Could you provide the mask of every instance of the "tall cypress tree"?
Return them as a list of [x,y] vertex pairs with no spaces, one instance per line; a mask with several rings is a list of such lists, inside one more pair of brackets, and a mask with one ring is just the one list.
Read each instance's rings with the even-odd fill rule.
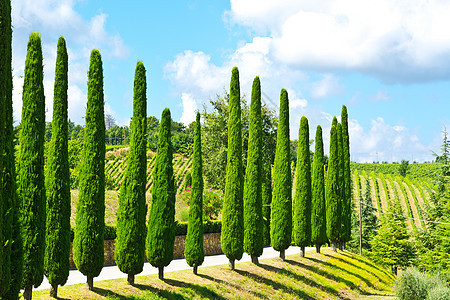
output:
[[262,175],[263,171],[262,164],[262,130],[261,107],[261,90],[259,77],[256,77],[253,82],[249,121],[249,135],[248,146],[247,165],[245,177],[243,203],[244,201],[244,249],[251,257],[253,263],[258,264],[258,257],[263,253],[263,233],[262,202]]
[[285,250],[290,246],[292,231],[292,183],[291,178],[290,155],[289,117],[289,109],[288,94],[286,90],[282,88],[280,98],[280,104],[279,123],[277,131],[277,141],[274,168],[274,178],[273,193],[271,211],[271,222],[270,227],[271,244],[274,249],[280,252],[280,256],[284,261],[285,257]]
[[12,92],[11,78],[11,44],[12,40],[11,19],[11,5],[10,0],[2,0],[0,3],[0,53],[3,53],[0,57],[0,107],[2,108],[0,112],[0,275],[0,299],[6,294],[10,285],[11,275],[11,243],[5,242],[11,240],[12,213],[9,212],[13,204],[11,197],[9,183],[10,171],[7,167],[9,158],[7,149],[9,145],[8,141],[10,132],[7,120]]
[[105,129],[104,108],[103,77],[102,62],[100,52],[95,48],[91,53],[89,70],[88,75],[88,97],[86,113],[86,123],[84,131],[84,145],[80,178],[79,201],[77,205],[75,234],[73,244],[73,258],[78,270],[87,276],[87,286],[90,291],[93,287],[93,278],[98,276],[103,268],[104,260],[104,239],[105,217],[105,174],[104,170],[105,160]]
[[145,191],[146,193],[146,139],[147,121],[146,114],[147,108],[146,87],[146,71],[143,63],[139,61],[136,66],[134,84],[133,115],[131,126],[131,134],[130,149],[128,157],[124,180],[122,184],[119,199],[119,208],[117,214],[117,239],[115,251],[115,260],[120,270],[128,275],[128,282],[134,285],[134,276],[143,271],[145,249],[146,229],[146,217],[147,209]]
[[25,64],[21,129],[20,134],[20,142],[21,146],[19,160],[18,189],[21,202],[20,211],[24,242],[23,265],[23,275],[24,299],[31,299],[33,286],[37,287],[42,283],[44,272],[45,229],[45,209],[46,201],[44,175],[44,142],[45,120],[45,104],[43,80],[43,65],[41,39],[39,33],[31,33],[27,47],[27,56]]
[[272,166],[269,160],[265,160],[263,164],[263,169],[262,192],[262,213],[263,221],[262,219],[263,227],[263,245],[267,246],[271,245],[270,236],[270,219],[271,213],[272,191]]
[[315,141],[315,148],[313,164],[312,179],[312,191],[311,224],[311,240],[316,246],[316,252],[320,254],[320,247],[327,242],[326,225],[326,214],[325,191],[324,162],[324,154],[322,134],[322,129],[320,125],[317,126]]
[[197,112],[194,136],[193,163],[191,168],[192,176],[191,196],[190,203],[188,228],[185,245],[185,258],[188,265],[194,268],[193,270],[194,274],[197,274],[197,268],[204,262],[203,235],[203,186],[202,163],[201,134],[200,113]]
[[341,210],[340,208],[341,196],[339,188],[339,159],[338,142],[337,125],[333,124],[330,131],[330,154],[328,163],[328,167],[326,179],[325,197],[326,199],[326,225],[327,237],[332,243],[333,250],[336,251],[337,244],[340,238],[341,226]]
[[223,251],[229,260],[229,266],[233,271],[235,260],[241,260],[243,253],[243,233],[244,229],[243,214],[243,175],[242,152],[242,133],[241,114],[240,97],[239,74],[238,67],[232,68],[232,75],[230,85],[229,108],[228,135],[228,146],[226,172],[225,195],[222,213],[222,222],[221,245]]
[[67,96],[68,84],[68,59],[66,43],[63,37],[60,37],[58,42],[55,74],[52,127],[52,136],[48,158],[48,171],[46,179],[47,202],[46,241],[46,246],[44,264],[45,273],[51,286],[50,295],[56,298],[58,285],[64,285],[68,278],[70,265],[69,259],[70,253],[70,223],[71,207],[70,180],[68,156],[68,100]]
[[344,236],[345,226],[344,222],[346,217],[343,210],[343,205],[345,194],[344,167],[343,150],[343,146],[342,127],[341,123],[337,123],[337,128],[338,150],[338,171],[339,193],[340,196],[339,201],[339,208],[341,216],[340,220],[340,224],[341,228],[340,229],[339,246],[340,250],[343,250],[344,244]]
[[349,139],[348,118],[347,109],[345,105],[343,105],[341,115],[342,132],[343,144],[343,151],[344,173],[344,194],[342,208],[343,212],[344,236],[344,242],[347,242],[351,240],[351,217],[352,213],[351,206],[351,199],[352,195],[351,186],[350,156],[350,143]]
[[152,200],[148,222],[147,245],[147,259],[153,266],[159,268],[159,278],[163,280],[163,268],[168,265],[172,261],[174,248],[175,230],[174,216],[175,212],[175,192],[173,172],[173,151],[171,139],[171,118],[170,111],[167,107],[163,112],[159,131],[157,153],[155,167],[153,171],[153,177]]
[[309,144],[309,127],[307,118],[303,116],[300,123],[297,156],[296,181],[295,186],[295,194],[293,204],[293,240],[294,244],[300,247],[301,256],[304,257],[305,253],[305,247],[310,245],[311,241],[311,162]]

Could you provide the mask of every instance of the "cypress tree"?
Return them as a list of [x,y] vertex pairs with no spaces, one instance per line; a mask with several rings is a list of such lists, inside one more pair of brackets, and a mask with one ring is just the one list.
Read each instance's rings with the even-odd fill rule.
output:
[[272,191],[272,183],[271,168],[272,166],[269,160],[265,160],[263,167],[262,195],[262,215],[263,221],[262,219],[263,227],[263,245],[268,246],[271,244],[270,239],[270,217],[271,213]]
[[175,192],[173,172],[173,151],[171,139],[171,118],[170,111],[167,107],[163,112],[159,131],[157,153],[155,167],[153,171],[153,176],[152,199],[148,223],[147,244],[147,259],[153,266],[159,268],[159,278],[163,280],[163,268],[168,265],[172,261],[173,257],[175,233],[175,223],[174,219],[175,209]]
[[341,123],[337,123],[337,127],[338,149],[338,171],[339,193],[340,197],[339,200],[340,212],[341,216],[340,221],[341,230],[340,228],[339,246],[340,250],[343,250],[344,242],[344,232],[345,228],[344,221],[346,217],[343,210],[343,205],[345,194],[344,168],[343,149],[342,127]]
[[88,73],[88,97],[86,113],[86,123],[84,131],[84,144],[80,176],[79,201],[77,205],[75,234],[73,244],[73,256],[76,267],[81,272],[87,277],[87,289],[93,290],[93,278],[99,275],[103,267],[104,261],[105,196],[105,174],[104,170],[105,160],[105,129],[103,83],[103,74],[101,56],[99,50],[95,49],[91,52],[89,72]]
[[[10,0],[2,0],[0,3],[0,53],[3,53],[0,57],[0,106],[2,109],[0,111],[0,275],[0,298],[6,294],[10,285],[11,275],[11,243],[7,243],[11,238],[12,218],[12,214],[10,209],[14,203],[13,198],[16,192],[11,190],[11,172],[8,161],[11,157],[7,154],[14,149],[7,149],[11,146],[8,140],[12,139],[12,131],[10,132],[8,121],[10,110],[12,96],[11,51],[12,34],[11,25],[11,5]],[[12,162],[14,165],[14,156]]]
[[222,214],[222,221],[221,244],[222,250],[229,260],[229,267],[234,270],[235,259],[240,260],[243,254],[243,233],[244,229],[243,212],[243,176],[242,153],[242,131],[241,116],[240,95],[239,76],[238,67],[232,68],[232,75],[230,85],[229,108],[228,135],[228,146],[227,157],[226,174],[225,193]]
[[326,225],[326,214],[325,191],[324,162],[324,154],[322,134],[322,129],[319,124],[316,129],[314,158],[313,163],[312,182],[311,227],[311,240],[316,246],[316,252],[320,254],[320,247],[327,242]]
[[70,264],[69,260],[70,252],[70,223],[71,207],[70,180],[68,156],[68,100],[67,96],[68,84],[68,59],[66,43],[63,37],[60,37],[58,42],[55,74],[52,127],[52,136],[49,153],[46,183],[47,198],[46,245],[44,264],[45,273],[51,286],[50,295],[56,298],[58,285],[64,285],[68,279]]
[[290,155],[289,117],[289,111],[288,94],[286,90],[282,88],[280,98],[280,104],[279,123],[277,131],[277,139],[274,169],[274,178],[273,193],[271,211],[271,219],[270,228],[271,244],[274,249],[280,252],[280,256],[284,261],[285,255],[285,250],[290,246],[292,231],[292,185],[291,178]]
[[341,228],[341,224],[340,217],[341,219],[340,200],[341,196],[339,188],[339,159],[338,142],[337,125],[333,124],[330,131],[330,153],[326,181],[325,193],[326,203],[326,225],[327,237],[332,243],[333,250],[336,251],[337,244],[340,238]]
[[31,299],[33,286],[37,287],[42,283],[44,272],[45,229],[45,209],[46,201],[44,175],[44,142],[45,120],[45,103],[43,81],[43,66],[41,40],[39,33],[31,33],[27,47],[27,56],[25,64],[22,115],[21,121],[20,142],[21,147],[19,159],[18,190],[21,203],[20,212],[23,231],[23,244],[24,248],[23,259],[23,280],[22,284],[25,289],[24,294],[24,299]]
[[341,115],[342,132],[343,144],[343,151],[344,173],[344,194],[342,207],[343,211],[344,237],[344,242],[347,242],[351,240],[351,217],[352,213],[351,206],[351,200],[352,196],[351,185],[350,156],[349,130],[348,127],[348,118],[347,109],[345,105],[343,105]]
[[146,113],[147,109],[146,88],[146,71],[143,62],[137,62],[135,73],[134,85],[133,116],[131,124],[131,134],[130,149],[128,157],[124,180],[122,184],[119,199],[119,208],[117,214],[117,238],[115,252],[115,260],[120,270],[128,275],[128,282],[134,285],[134,276],[143,271],[145,249],[146,229],[146,215],[147,211],[146,198],[146,139],[147,122]]
[[244,201],[244,249],[251,257],[253,263],[258,264],[258,257],[263,253],[263,237],[262,206],[262,130],[261,107],[261,93],[259,77],[256,77],[253,82],[251,103],[249,121],[249,135],[248,146],[247,165],[245,177],[243,203]]
[[191,169],[192,173],[192,181],[188,228],[185,245],[185,258],[188,265],[194,268],[193,270],[194,274],[197,274],[197,268],[204,262],[203,235],[203,201],[202,197],[203,193],[202,157],[201,142],[201,134],[200,113],[197,111],[194,138],[193,161]]
[[300,123],[297,156],[296,181],[295,186],[295,194],[293,204],[293,243],[301,248],[300,253],[303,258],[305,254],[305,247],[310,245],[311,241],[311,162],[309,144],[309,127],[307,118],[303,116]]

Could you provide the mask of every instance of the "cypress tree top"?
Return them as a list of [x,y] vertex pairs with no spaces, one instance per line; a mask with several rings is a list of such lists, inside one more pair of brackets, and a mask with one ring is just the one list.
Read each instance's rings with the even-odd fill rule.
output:
[[293,203],[294,218],[293,223],[293,240],[296,245],[303,247],[309,246],[311,241],[311,174],[309,142],[309,127],[307,118],[303,116],[300,123],[297,156],[296,181],[295,190],[295,197]]
[[70,182],[68,155],[68,102],[67,98],[68,82],[68,58],[65,39],[61,36],[58,41],[57,52],[53,107],[52,132],[52,137],[48,159],[48,171],[46,180],[47,186],[47,225],[46,229],[47,239],[45,261],[45,273],[52,286],[63,285],[67,281],[70,265],[69,261],[70,249],[70,217],[71,213]]
[[274,168],[274,176],[273,193],[271,211],[271,240],[272,246],[275,250],[280,251],[287,249],[290,245],[291,241],[292,227],[292,183],[291,178],[290,155],[289,117],[289,111],[288,94],[286,90],[282,88],[280,98],[280,110],[279,123],[277,131],[277,141]]
[[94,277],[98,276],[103,267],[104,260],[105,194],[105,175],[104,171],[105,159],[105,131],[104,108],[103,81],[103,72],[100,52],[94,48],[91,53],[89,70],[88,75],[88,97],[86,113],[86,123],[84,133],[84,142],[83,155],[81,164],[81,176],[79,194],[79,201],[77,205],[75,233],[73,244],[73,253],[74,261],[79,271],[88,277],[88,282]]
[[161,268],[168,265],[172,261],[173,256],[175,233],[175,224],[174,220],[175,206],[175,194],[173,172],[173,154],[171,138],[171,119],[170,110],[167,108],[163,111],[158,139],[157,157],[153,174],[152,202],[150,208],[150,213],[148,222],[147,245],[147,259],[153,266]]
[[20,138],[21,147],[19,157],[18,192],[20,196],[21,204],[20,211],[24,242],[23,263],[23,287],[28,288],[40,285],[43,279],[43,273],[45,242],[45,194],[44,171],[44,141],[45,119],[45,105],[43,81],[43,66],[41,40],[39,33],[31,33],[28,42],[24,76],[22,116]]
[[262,130],[261,107],[261,93],[259,76],[253,80],[252,95],[249,122],[249,133],[248,150],[247,165],[245,177],[244,194],[244,249],[250,256],[258,257],[263,253],[263,235],[261,234],[263,230],[262,213]]
[[124,178],[119,196],[119,208],[117,214],[117,235],[115,253],[115,260],[120,270],[132,277],[142,271],[144,263],[146,228],[145,224],[147,211],[146,198],[145,194],[146,190],[146,174],[147,170],[146,159],[146,142],[147,120],[146,115],[147,109],[146,86],[146,71],[143,63],[139,61],[136,65],[134,83],[133,116],[131,124],[131,132],[130,149]]
[[225,193],[222,214],[222,223],[221,246],[224,253],[230,261],[239,260],[243,254],[243,232],[244,228],[243,219],[243,177],[242,154],[242,133],[241,114],[240,97],[239,76],[238,67],[232,68],[232,75],[230,85],[229,112],[228,133],[228,146],[227,157],[226,176]]

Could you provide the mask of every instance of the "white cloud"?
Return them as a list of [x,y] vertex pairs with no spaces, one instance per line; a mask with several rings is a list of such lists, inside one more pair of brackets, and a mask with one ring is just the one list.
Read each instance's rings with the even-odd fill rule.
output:
[[339,93],[341,91],[343,87],[339,84],[338,79],[337,77],[331,74],[325,74],[321,80],[316,82],[311,83],[311,97],[315,99],[320,99],[325,98],[331,95]]
[[231,9],[227,14],[232,24],[248,26],[258,33],[268,35],[271,40],[270,51],[272,60],[292,66],[323,71],[346,70],[355,70],[378,76],[384,80],[393,82],[424,81],[450,77],[450,37],[445,30],[450,27],[450,2],[442,1],[399,1],[381,0],[376,2],[352,0],[306,1],[287,0],[283,1],[271,0],[260,1],[250,0],[231,0]]
[[386,93],[388,92],[382,91],[378,91],[373,97],[374,100],[377,101],[381,101],[379,100],[386,101],[390,99],[390,98],[388,94]]
[[185,126],[187,126],[191,123],[196,120],[196,116],[197,106],[195,99],[189,94],[185,93],[182,93],[181,100],[182,98],[183,111],[180,120]]

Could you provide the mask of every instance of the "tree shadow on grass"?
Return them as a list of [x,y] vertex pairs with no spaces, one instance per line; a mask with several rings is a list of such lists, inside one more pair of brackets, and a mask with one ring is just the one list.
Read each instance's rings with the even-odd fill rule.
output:
[[[229,286],[237,290],[241,290],[243,288],[240,286],[236,285],[229,282],[224,281],[220,279],[217,279],[205,274],[198,274],[198,276],[211,281],[219,284],[225,286]],[[267,297],[263,295],[252,291],[247,291],[251,293],[256,297],[261,298],[265,298]],[[232,272],[236,272],[236,269],[235,271]],[[225,299],[224,297],[223,299]]]
[[180,281],[172,279],[164,279],[164,283],[165,282],[170,285],[181,288],[186,288],[194,292],[193,294],[188,296],[200,296],[201,298],[214,299],[225,299],[225,298],[215,292],[204,286],[199,285]]
[[92,292],[96,293],[97,294],[106,298],[106,297],[111,296],[115,299],[139,299],[139,298],[131,296],[125,296],[114,292],[109,290],[104,289],[97,287],[93,287]]
[[[339,254],[341,254],[349,258],[357,260],[361,263],[367,266],[375,269],[381,273],[385,274],[388,277],[393,278],[393,274],[383,268],[380,267],[370,262],[368,262],[364,260],[357,256],[352,256],[344,252],[343,252]],[[383,280],[379,278],[380,280],[381,281],[387,284],[388,284],[391,282]],[[371,272],[369,273],[371,273],[375,276],[379,277]],[[351,264],[350,262],[346,261],[347,263]],[[342,260],[344,260],[341,258],[337,258]]]

